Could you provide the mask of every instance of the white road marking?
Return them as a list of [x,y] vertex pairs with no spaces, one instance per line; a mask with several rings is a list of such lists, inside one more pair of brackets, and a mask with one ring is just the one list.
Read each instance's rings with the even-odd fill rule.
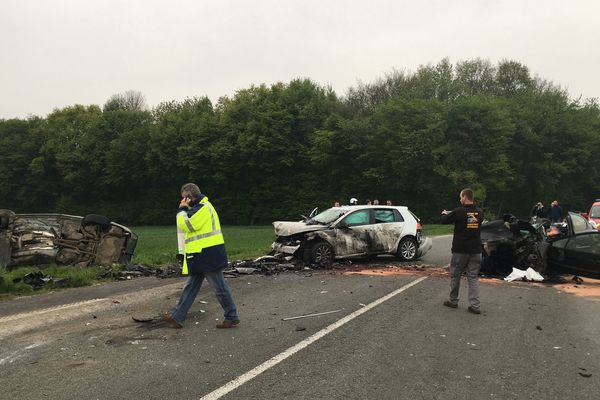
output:
[[426,279],[428,277],[422,277],[374,301],[339,320],[284,351],[261,364],[201,398],[200,400],[214,400],[218,399],[232,391],[301,350],[354,319],[411,287]]
[[107,301],[107,298],[98,298],[95,299],[62,305],[43,309],[25,313],[15,314],[0,318],[0,322],[5,322],[22,319],[22,318],[34,316],[59,311],[75,307],[81,307],[87,305],[92,304],[103,301]]
[[34,343],[28,346],[27,346],[20,351],[15,351],[9,354],[2,358],[0,358],[0,365],[9,364],[23,357],[25,352],[34,348],[44,345],[46,343],[40,342],[36,343]]

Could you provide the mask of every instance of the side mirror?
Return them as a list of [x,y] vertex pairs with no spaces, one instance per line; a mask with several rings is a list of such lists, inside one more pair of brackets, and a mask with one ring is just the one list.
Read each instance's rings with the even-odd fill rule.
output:
[[339,222],[341,223],[337,224],[336,228],[341,229],[350,229],[350,227],[347,223],[343,222]]

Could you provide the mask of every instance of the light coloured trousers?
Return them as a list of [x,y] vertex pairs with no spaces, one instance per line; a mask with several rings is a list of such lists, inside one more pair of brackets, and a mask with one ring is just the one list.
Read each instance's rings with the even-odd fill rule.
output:
[[481,253],[476,254],[454,253],[452,256],[450,266],[451,282],[450,301],[454,304],[458,304],[458,298],[462,273],[466,272],[468,284],[468,298],[471,307],[475,309],[479,309],[480,305],[478,283],[478,275],[481,264]]

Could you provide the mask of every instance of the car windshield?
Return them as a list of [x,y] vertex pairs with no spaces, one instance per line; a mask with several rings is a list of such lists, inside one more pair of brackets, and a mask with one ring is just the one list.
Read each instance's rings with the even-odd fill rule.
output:
[[576,234],[589,230],[590,230],[590,227],[588,223],[584,218],[577,214],[571,213],[569,213],[571,220],[574,232]]
[[591,218],[600,218],[600,205],[595,205],[591,208],[589,216]]
[[341,207],[334,207],[329,209],[325,210],[309,220],[309,223],[325,224],[329,224],[333,222],[343,215],[347,213],[349,210]]

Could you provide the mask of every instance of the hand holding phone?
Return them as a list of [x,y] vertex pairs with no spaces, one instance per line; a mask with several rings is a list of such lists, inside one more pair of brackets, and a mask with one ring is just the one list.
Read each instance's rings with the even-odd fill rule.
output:
[[191,202],[192,201],[190,197],[185,197],[183,198],[182,198],[179,206],[180,208],[183,207],[188,207],[188,209]]

